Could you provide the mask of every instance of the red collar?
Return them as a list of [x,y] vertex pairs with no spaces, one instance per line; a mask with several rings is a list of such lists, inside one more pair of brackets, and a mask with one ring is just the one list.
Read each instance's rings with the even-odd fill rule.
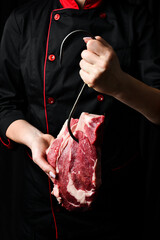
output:
[[[79,7],[75,0],[60,0],[61,5],[65,8],[79,9]],[[84,9],[86,9],[95,8],[99,6],[101,4],[102,0],[86,0],[84,6],[83,10]]]

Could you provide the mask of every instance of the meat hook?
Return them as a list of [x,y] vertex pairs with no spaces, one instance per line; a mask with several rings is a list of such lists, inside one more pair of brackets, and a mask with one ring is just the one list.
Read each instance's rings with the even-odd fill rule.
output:
[[[81,95],[86,85],[86,83],[83,83],[83,85],[80,91],[72,108],[69,115],[67,123],[68,130],[71,137],[77,142],[79,142],[78,140],[73,134],[71,130],[71,126],[70,125],[71,119],[74,113],[76,108]],[[95,39],[95,37],[90,33],[85,30],[77,29],[79,30],[75,30],[69,33],[63,40],[60,47],[60,53],[59,57],[60,61],[60,66],[62,62],[63,49],[64,43],[65,43],[67,39],[68,40],[71,35],[78,33],[80,33],[80,32],[92,38],[93,39]]]

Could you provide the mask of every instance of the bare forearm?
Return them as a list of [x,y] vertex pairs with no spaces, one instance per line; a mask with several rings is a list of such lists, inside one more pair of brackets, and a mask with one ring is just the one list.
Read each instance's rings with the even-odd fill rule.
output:
[[87,50],[85,50],[81,53],[82,59],[80,62],[80,75],[83,80],[88,86],[93,88],[97,91],[105,94],[110,95],[134,109],[142,114],[149,120],[153,123],[160,125],[160,90],[150,87],[122,71],[120,65],[118,57],[113,49],[105,40],[100,37],[96,37],[96,39],[84,39],[87,45]]
[[143,115],[150,121],[155,124],[156,124],[160,125],[160,90],[154,88],[147,85],[142,82],[141,82],[129,75],[125,73],[123,73],[121,77],[124,80],[119,82],[120,84],[118,93],[114,95],[115,98],[129,106],[141,113]]
[[48,163],[46,157],[46,152],[49,147],[54,140],[54,137],[48,134],[44,134],[36,128],[24,120],[16,120],[9,126],[6,132],[6,136],[12,140],[18,143],[23,144],[27,146],[31,149],[32,154],[32,158],[35,163],[50,177],[53,182],[56,176],[56,172],[54,168],[50,165]]
[[9,126],[6,132],[6,136],[10,139],[18,143],[23,144],[27,146],[28,146],[31,150],[33,141],[37,135],[38,136],[42,135],[42,133],[36,128],[27,122],[28,121],[22,120],[16,120]]

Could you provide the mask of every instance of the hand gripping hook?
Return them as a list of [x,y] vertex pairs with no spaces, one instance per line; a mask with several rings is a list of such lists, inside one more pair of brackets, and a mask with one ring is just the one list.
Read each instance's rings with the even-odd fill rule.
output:
[[[81,95],[86,85],[85,83],[84,83],[80,91],[72,108],[69,115],[67,123],[68,130],[71,137],[77,142],[79,142],[78,140],[73,134],[71,130],[71,126],[70,125],[71,119],[74,113],[76,108]],[[59,55],[60,61],[60,66],[62,62],[63,50],[64,43],[70,38],[68,37],[72,36],[74,34],[80,33],[80,32],[84,34],[86,35],[84,36],[88,36],[92,38],[93,39],[95,39],[95,37],[90,33],[85,30],[84,30],[78,29],[80,30],[75,30],[69,33],[63,40],[61,44],[60,51],[60,57]]]

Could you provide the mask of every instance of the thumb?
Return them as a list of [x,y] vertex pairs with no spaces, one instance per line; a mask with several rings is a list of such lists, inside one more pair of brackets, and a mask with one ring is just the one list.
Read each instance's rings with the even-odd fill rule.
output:
[[47,174],[47,176],[52,179],[53,183],[56,177],[56,171],[47,161],[43,156],[39,156],[38,158],[32,160]]
[[84,42],[87,44],[89,40],[94,39],[90,37],[83,37]]

